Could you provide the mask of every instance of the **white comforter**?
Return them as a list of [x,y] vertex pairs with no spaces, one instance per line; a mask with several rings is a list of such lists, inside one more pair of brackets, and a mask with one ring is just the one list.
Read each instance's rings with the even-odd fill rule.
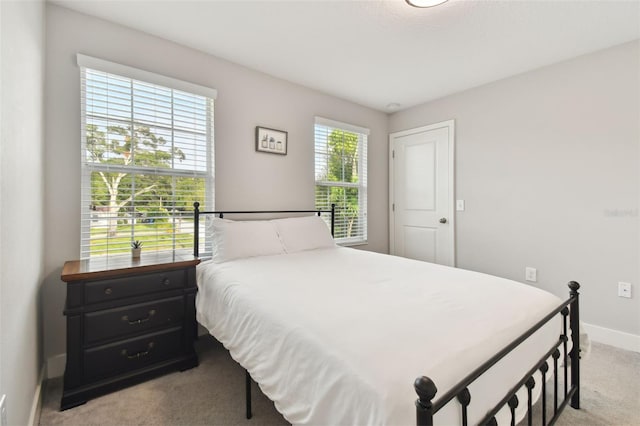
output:
[[[250,258],[218,264],[206,262],[198,266],[197,318],[229,350],[232,357],[247,369],[284,417],[294,424],[339,425],[415,425],[415,394],[412,384],[416,377],[424,375],[433,379],[438,389],[436,398],[562,302],[550,293],[512,281],[474,272],[347,248],[333,248],[281,255]],[[553,321],[471,386],[470,424],[476,423],[558,339],[561,323]],[[459,405],[455,399],[434,416],[435,424],[460,424]],[[526,397],[521,397],[520,408],[526,407]],[[534,392],[539,393],[541,383],[538,379]]]

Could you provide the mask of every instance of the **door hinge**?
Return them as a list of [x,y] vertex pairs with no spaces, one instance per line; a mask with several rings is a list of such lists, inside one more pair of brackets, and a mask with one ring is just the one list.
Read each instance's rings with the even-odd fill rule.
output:
[[392,150],[392,158],[395,158],[395,150]]
[[392,211],[395,212],[395,203],[392,203]]

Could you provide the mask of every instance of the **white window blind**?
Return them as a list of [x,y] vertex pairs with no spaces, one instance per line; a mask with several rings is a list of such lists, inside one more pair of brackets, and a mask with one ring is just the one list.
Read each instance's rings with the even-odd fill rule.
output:
[[331,204],[336,204],[335,239],[342,244],[355,244],[367,242],[367,138],[369,133],[368,129],[319,117],[315,119],[315,200],[316,208],[323,209],[330,209]]
[[[143,243],[143,254],[148,251],[191,251],[193,246],[193,202],[200,202],[202,210],[213,209],[213,114],[215,91],[131,68],[84,56],[77,55],[81,71],[81,159],[82,163],[81,200],[81,258],[129,253],[132,241],[139,240]],[[201,242],[207,245],[206,227],[202,227]],[[162,85],[136,79],[141,76],[168,85]],[[179,89],[184,87],[195,90],[190,92]]]

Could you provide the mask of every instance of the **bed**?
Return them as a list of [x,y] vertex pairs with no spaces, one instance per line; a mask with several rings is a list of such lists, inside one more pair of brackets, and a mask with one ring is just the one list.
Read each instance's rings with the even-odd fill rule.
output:
[[[198,321],[227,348],[234,359],[243,367],[291,424],[515,424],[526,417],[528,424],[533,423],[531,405],[542,395],[542,424],[553,423],[568,403],[579,409],[578,283],[570,282],[570,297],[564,301],[542,290],[498,277],[403,258],[336,246],[320,213],[333,213],[312,211],[318,215],[286,219],[235,222],[224,219],[225,212],[201,212],[195,204],[196,236],[201,214],[215,214],[213,259],[202,262],[197,268],[198,293],[196,305]],[[547,402],[547,382],[550,377],[553,397]],[[199,255],[199,243],[196,237],[194,254]]]

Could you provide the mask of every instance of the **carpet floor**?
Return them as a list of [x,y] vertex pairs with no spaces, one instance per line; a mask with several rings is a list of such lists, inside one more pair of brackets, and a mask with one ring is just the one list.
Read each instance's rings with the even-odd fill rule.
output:
[[[60,377],[46,382],[39,425],[270,425],[287,425],[286,421],[275,409],[273,404],[253,384],[253,419],[247,420],[244,416],[244,371],[218,342],[209,336],[198,339],[196,346],[200,361],[199,367],[183,372],[172,373],[123,390],[94,399],[81,406],[61,412],[59,406],[63,382]],[[581,411],[567,407],[556,424],[570,426],[611,425],[640,425],[640,354],[594,343],[590,354],[581,365],[582,369]]]

